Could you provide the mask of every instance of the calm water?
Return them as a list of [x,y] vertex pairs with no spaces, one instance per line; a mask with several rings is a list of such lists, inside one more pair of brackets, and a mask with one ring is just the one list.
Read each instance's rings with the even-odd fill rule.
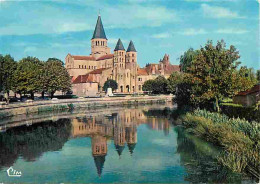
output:
[[[33,117],[27,117],[27,121],[13,121],[15,127],[7,129],[0,134],[0,182],[9,183],[95,183],[109,182],[126,183],[132,182],[159,183],[222,182],[233,182],[237,183],[241,182],[240,177],[220,167],[215,160],[215,155],[219,152],[214,147],[198,139],[184,134],[181,128],[172,125],[172,120],[166,117],[164,107],[147,106],[139,107],[137,108],[107,109],[90,112],[86,110],[85,112],[61,114],[58,116],[48,114],[44,116],[35,116],[34,120],[28,120]],[[8,177],[6,170],[12,166],[15,170],[23,172],[21,177]]]

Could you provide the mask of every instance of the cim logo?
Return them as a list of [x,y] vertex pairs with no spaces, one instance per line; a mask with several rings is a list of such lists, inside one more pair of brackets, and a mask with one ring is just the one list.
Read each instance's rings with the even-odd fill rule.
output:
[[22,172],[20,171],[18,171],[14,169],[11,167],[7,170],[7,173],[10,178],[11,177],[21,177],[22,176]]

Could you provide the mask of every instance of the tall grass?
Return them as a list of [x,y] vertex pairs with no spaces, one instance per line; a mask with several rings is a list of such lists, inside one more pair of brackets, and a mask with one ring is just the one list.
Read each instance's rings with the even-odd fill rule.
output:
[[186,130],[198,136],[223,148],[224,151],[221,153],[218,159],[220,163],[229,168],[233,171],[238,172],[253,171],[253,174],[257,177],[259,177],[260,155],[260,125],[256,122],[249,122],[243,119],[239,119],[229,118],[225,115],[209,112],[205,110],[196,110],[192,113],[188,113],[182,117],[183,125],[188,129]]

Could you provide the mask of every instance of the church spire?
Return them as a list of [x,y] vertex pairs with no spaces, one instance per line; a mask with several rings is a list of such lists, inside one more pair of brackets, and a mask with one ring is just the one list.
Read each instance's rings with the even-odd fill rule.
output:
[[94,33],[92,39],[99,38],[103,39],[107,39],[106,36],[103,26],[101,19],[101,17],[99,14],[97,21]]
[[120,37],[114,50],[114,51],[123,50],[125,50],[121,40]]
[[134,45],[132,41],[133,40],[131,40],[128,47],[127,52],[136,52],[135,46]]

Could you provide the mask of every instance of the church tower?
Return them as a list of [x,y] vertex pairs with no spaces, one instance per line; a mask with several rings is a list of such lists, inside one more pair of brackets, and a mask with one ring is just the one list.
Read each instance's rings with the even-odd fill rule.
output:
[[109,54],[110,54],[110,49],[107,45],[107,40],[105,32],[103,26],[101,18],[101,17],[99,14],[97,21],[94,33],[93,32],[93,36],[91,40],[91,55],[95,57],[96,59],[104,55]]
[[126,52],[125,50],[122,42],[121,39],[119,39],[116,46],[114,50],[114,70],[113,75],[115,80],[117,81],[118,85],[118,92],[125,92],[125,68],[126,60],[125,62],[126,56]]
[[128,47],[126,54],[126,68],[130,70],[130,87],[131,87],[130,91],[132,92],[136,92],[136,83],[137,77],[136,79],[137,75],[137,52],[133,43],[132,40],[131,40]]

